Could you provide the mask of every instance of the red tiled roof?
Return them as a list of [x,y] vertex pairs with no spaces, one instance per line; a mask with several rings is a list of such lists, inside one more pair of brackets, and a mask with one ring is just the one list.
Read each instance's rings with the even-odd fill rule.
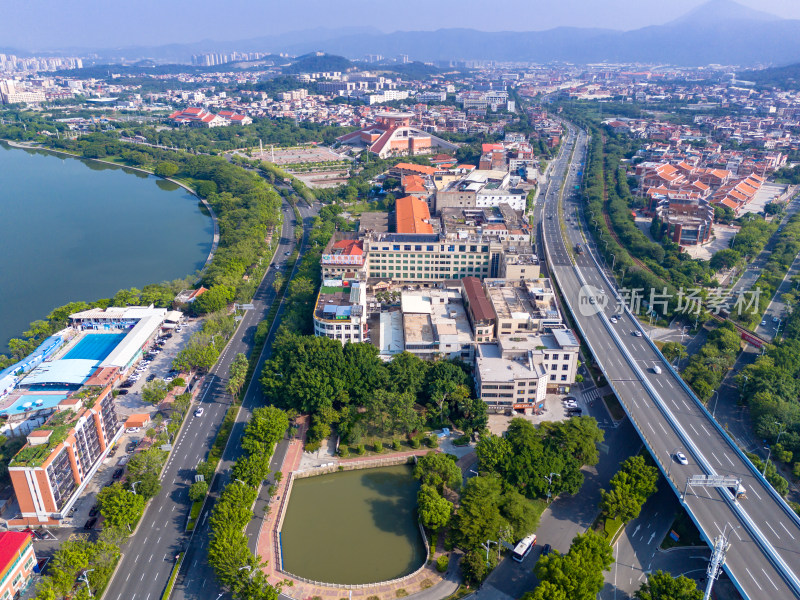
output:
[[6,531],[0,533],[0,572],[5,571],[8,567],[15,559],[19,552],[23,549],[27,542],[33,535],[29,532]]
[[426,203],[412,196],[408,196],[396,200],[395,208],[396,218],[396,233],[433,233],[433,228],[430,222],[430,215],[428,207]]
[[496,319],[495,311],[485,294],[483,288],[479,279],[475,277],[466,277],[462,280],[470,309],[476,321],[486,321]]
[[344,239],[336,242],[333,244],[333,248],[342,250],[341,254],[344,255],[358,256],[363,255],[363,249],[361,240]]

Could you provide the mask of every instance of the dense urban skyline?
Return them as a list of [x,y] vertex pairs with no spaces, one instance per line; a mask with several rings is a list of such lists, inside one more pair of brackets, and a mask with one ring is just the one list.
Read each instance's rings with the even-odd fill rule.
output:
[[[704,4],[703,0],[671,0],[668,11],[658,0],[568,0],[555,4],[543,1],[501,0],[492,11],[483,11],[477,19],[474,11],[479,9],[449,0],[432,5],[421,0],[409,0],[402,5],[403,19],[398,19],[399,5],[361,0],[345,0],[334,5],[320,0],[306,0],[300,3],[281,5],[278,13],[275,3],[255,3],[250,0],[231,0],[223,10],[208,0],[186,3],[185,11],[173,5],[168,11],[181,10],[181,19],[164,18],[164,4],[153,0],[140,0],[135,8],[87,0],[79,10],[54,0],[41,0],[32,4],[14,3],[5,7],[5,17],[0,24],[0,36],[5,47],[39,50],[72,46],[106,48],[135,45],[154,45],[196,42],[207,39],[222,41],[272,35],[317,28],[371,27],[384,32],[462,27],[493,31],[533,31],[565,26],[594,27],[624,30],[666,23]],[[743,6],[790,19],[800,19],[800,5],[792,0],[740,0]]]

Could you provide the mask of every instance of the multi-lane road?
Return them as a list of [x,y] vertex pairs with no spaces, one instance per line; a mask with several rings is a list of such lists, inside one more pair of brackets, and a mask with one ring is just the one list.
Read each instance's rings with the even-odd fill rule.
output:
[[[186,551],[183,571],[191,567],[198,545],[185,531],[190,505],[188,493],[198,462],[206,458],[232,400],[225,390],[230,364],[237,353],[250,353],[256,328],[270,310],[276,295],[272,285],[276,274],[286,266],[287,256],[295,247],[293,232],[296,223],[293,209],[284,201],[282,208],[283,220],[281,235],[271,266],[253,298],[254,309],[246,312],[240,325],[215,365],[207,375],[198,399],[176,441],[162,477],[162,490],[150,503],[136,531],[125,544],[120,565],[105,594],[108,600],[160,600],[172,571],[176,554]],[[253,388],[243,406],[219,471],[211,490],[216,493],[224,482],[231,461],[238,447],[238,438],[253,406]],[[207,531],[207,518],[213,499],[213,493],[200,518],[198,532]],[[314,209],[302,205],[299,210],[307,227],[313,218]],[[212,574],[204,564],[202,568],[210,586],[217,586]],[[205,407],[202,417],[192,416],[196,406]],[[190,597],[208,598],[208,590]]]
[[[800,524],[791,510],[776,494],[700,404],[646,336],[644,331],[630,311],[619,309],[618,292],[600,267],[592,247],[584,236],[586,223],[574,218],[563,224],[558,210],[562,199],[559,184],[565,178],[564,190],[572,190],[578,182],[578,170],[585,160],[588,139],[585,133],[570,127],[568,137],[553,168],[551,182],[545,195],[543,227],[544,239],[552,272],[585,340],[633,422],[675,490],[683,494],[689,476],[717,474],[737,477],[748,490],[746,499],[736,502],[725,488],[689,488],[683,502],[707,539],[712,540],[728,527],[730,543],[725,569],[746,598],[789,598],[800,597]],[[680,465],[672,457],[680,450],[689,458],[689,465]],[[564,214],[574,214],[574,205],[567,204]],[[573,250],[578,243],[587,248],[580,254]],[[609,318],[621,312],[622,318],[614,324]]]

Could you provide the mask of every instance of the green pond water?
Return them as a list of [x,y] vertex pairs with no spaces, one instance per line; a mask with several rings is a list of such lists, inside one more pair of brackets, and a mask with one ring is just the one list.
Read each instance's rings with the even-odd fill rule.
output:
[[317,581],[344,584],[372,583],[397,578],[414,571],[426,561],[425,549],[416,519],[416,496],[420,484],[413,478],[411,466],[406,465],[393,466],[336,473],[295,480],[281,534],[284,569],[293,574]]

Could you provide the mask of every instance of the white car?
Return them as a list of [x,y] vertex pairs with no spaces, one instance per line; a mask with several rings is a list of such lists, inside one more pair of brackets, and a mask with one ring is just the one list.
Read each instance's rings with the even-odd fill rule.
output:
[[688,460],[684,453],[680,452],[675,453],[675,457],[678,463],[685,466],[689,464]]
[[616,324],[618,321],[618,319],[614,316],[613,316],[609,319],[611,323]]
[[141,428],[137,427],[131,427],[126,430],[127,433],[132,433],[139,432]]
[[632,332],[635,337],[642,337],[642,335],[641,331],[635,330],[637,331]]
[[204,411],[204,408],[202,407],[198,407],[194,413],[195,418],[196,417],[199,417],[203,415]]

